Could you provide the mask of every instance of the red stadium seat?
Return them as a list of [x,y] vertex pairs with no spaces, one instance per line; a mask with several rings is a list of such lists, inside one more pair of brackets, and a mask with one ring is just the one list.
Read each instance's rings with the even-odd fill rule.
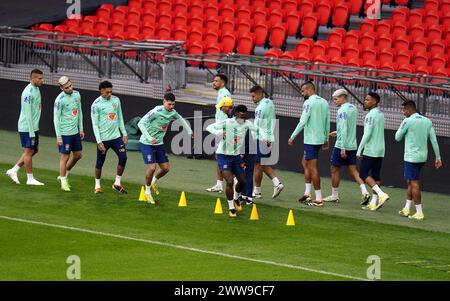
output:
[[432,71],[431,72],[431,68],[425,65],[419,65],[421,66],[416,66],[415,73],[418,74],[426,75],[430,75]]
[[346,44],[345,47],[342,52],[345,57],[350,60],[350,59],[355,58],[359,58],[360,53],[360,49],[358,45],[359,44]]
[[222,35],[221,40],[223,47],[222,51],[225,53],[231,53],[235,51],[236,45],[237,40],[235,35],[234,32],[223,32]]
[[163,24],[158,25],[160,26],[157,31],[156,34],[161,40],[170,40],[171,38],[171,30],[170,26]]
[[433,55],[432,54],[430,61],[430,66],[435,70],[439,68],[445,68],[447,60],[445,55],[443,54],[445,53],[437,53]]
[[317,14],[318,12],[319,21],[318,19],[319,25],[327,25],[328,22],[330,18],[332,9],[332,3],[331,5],[330,1],[322,0],[317,4],[316,8]]
[[157,0],[153,0],[155,1],[144,1],[142,5],[142,10],[145,12],[151,10],[151,11],[155,11],[157,7]]
[[413,9],[415,10],[411,10],[409,16],[408,20],[410,24],[421,23],[423,23],[424,10],[422,9]]
[[298,11],[301,11],[304,15],[310,13],[314,12],[315,4],[313,1],[309,0],[303,0],[305,1],[298,2]]
[[157,4],[157,7],[158,11],[163,12],[167,11],[171,11],[172,9],[172,2],[169,0],[159,0]]
[[219,9],[217,3],[211,2],[210,2],[205,6],[204,11],[204,15],[209,17],[216,16],[216,18],[219,14]]
[[219,35],[217,31],[210,29],[203,35],[203,40],[207,45],[217,43],[219,39]]
[[185,0],[176,0],[172,5],[172,11],[176,13],[181,13],[186,14],[188,10],[188,5]]
[[301,28],[301,35],[304,37],[314,37],[318,27],[318,18],[316,14],[314,13],[307,13],[303,18]]
[[397,62],[399,66],[407,64],[410,64],[411,60],[411,51],[407,50],[399,50],[396,55],[395,61]]
[[351,4],[350,9],[350,14],[359,14],[360,11],[365,1],[361,0],[350,0],[349,3]]
[[143,22],[142,27],[141,25],[140,33],[144,35],[154,35],[155,33],[155,27],[154,23],[147,22]]
[[389,62],[393,62],[394,60],[395,55],[392,49],[388,48],[384,48],[386,49],[381,49],[378,53],[378,60],[381,62],[379,63]]
[[131,8],[128,13],[127,16],[127,21],[133,20],[136,21],[140,21],[141,17],[141,12],[140,8],[138,11],[136,8]]
[[125,27],[125,32],[131,34],[138,34],[140,29],[139,23],[135,21],[129,21],[127,25]]
[[445,45],[442,40],[432,40],[431,42],[430,40],[429,48],[430,52],[432,55],[436,53],[445,53]]
[[392,46],[398,50],[408,50],[409,48],[410,41],[407,35],[398,35],[398,36],[394,36],[394,40]]
[[348,31],[343,40],[343,43],[346,44],[356,44],[356,46],[359,42],[359,40],[361,33],[359,30],[351,30],[349,31]]
[[348,20],[349,16],[349,5],[347,2],[341,1],[343,2],[340,2],[335,5],[333,14],[332,18],[332,22],[333,26],[341,27],[345,26]]
[[362,66],[360,67],[374,69],[378,69],[379,67],[379,62],[377,60],[369,59],[367,60],[363,59],[362,62]]
[[266,22],[267,18],[267,11],[265,7],[256,7],[253,13],[253,17],[254,23],[265,22]]
[[239,21],[236,25],[236,31],[240,32],[238,33],[246,32],[250,32],[252,27],[250,21],[251,20],[242,19],[238,19]]
[[175,26],[182,26],[186,27],[187,25],[187,16],[185,14],[181,13],[176,13],[176,15],[174,16],[172,21]]
[[446,14],[450,12],[450,3],[449,1],[445,1],[440,4],[440,11],[444,12],[442,13],[445,14]]
[[336,43],[342,43],[344,38],[346,34],[346,30],[341,28],[337,28],[330,32],[328,36],[328,40],[331,44],[332,42]]
[[391,17],[394,23],[395,22],[399,21],[406,22],[408,19],[410,10],[409,9],[405,7],[401,7],[394,10]]
[[314,44],[314,41],[311,39],[303,39],[299,42],[298,42],[295,49],[298,54],[303,53],[310,53],[311,49]]
[[258,22],[260,23],[256,23],[253,27],[253,30],[255,34],[255,45],[260,46],[264,45],[267,39],[269,30],[267,25],[266,22]]
[[299,53],[297,52],[298,56],[297,54],[297,60],[300,61],[304,61],[308,62],[311,61],[311,55],[308,53]]
[[281,48],[283,45],[286,39],[286,30],[285,26],[281,23],[277,23],[272,25],[272,27],[270,31],[270,39],[269,44],[273,47]]
[[360,27],[360,31],[363,32],[375,32],[375,29],[378,22],[376,19],[366,19],[361,23]]
[[104,8],[100,7],[101,8],[97,9],[96,16],[100,18],[110,18],[111,14],[111,10],[109,9]]
[[202,42],[203,40],[203,32],[201,28],[193,28],[189,31],[188,36],[188,40],[191,42]]
[[268,1],[268,6],[269,10],[277,9],[281,9],[282,7],[282,0],[272,0]]
[[375,47],[364,47],[361,52],[361,59],[362,57],[363,61],[370,60],[377,60],[377,51],[373,48]]
[[346,63],[347,62],[345,57],[342,57],[339,56],[335,57],[330,57],[329,62],[330,64],[341,65],[345,65]]
[[238,38],[237,51],[238,54],[248,55],[252,54],[253,49],[254,45],[253,38],[249,35],[248,35],[244,34],[246,35],[242,35]]
[[368,47],[366,46],[373,47],[375,44],[376,39],[377,41],[377,34],[374,32],[366,32],[362,34],[359,39],[359,42],[362,47]]
[[149,12],[144,12],[141,17],[143,22],[148,22],[157,23],[155,22],[156,20],[156,15],[154,11],[147,11]]
[[161,25],[169,25],[169,27],[172,23],[172,15],[170,11],[161,11],[158,18],[158,24]]
[[436,25],[434,24],[427,27],[427,35],[430,41],[435,40],[441,40],[443,37],[443,31],[444,29],[442,25]]
[[282,53],[280,57],[279,57],[280,59],[295,60],[297,57],[297,53],[294,51],[287,51],[283,53]]
[[410,64],[404,64],[400,65],[399,63],[397,70],[395,70],[399,72],[410,73],[415,73],[415,69],[414,65]]
[[226,31],[234,31],[235,29],[235,23],[234,18],[224,18],[221,25],[221,30]]
[[266,57],[275,58],[279,58],[283,53],[280,49],[274,48],[272,48],[268,50],[264,55]]
[[429,11],[425,11],[424,18],[423,20],[426,25],[437,24],[435,25],[439,24],[440,16],[441,15],[438,11],[430,10]]
[[298,5],[298,4],[296,0],[285,0],[284,2],[283,0],[282,8],[287,11],[297,11]]
[[328,41],[324,40],[320,40],[316,42],[315,42],[310,51],[313,57],[319,54],[323,54],[322,55],[326,54],[326,53],[328,46]]
[[301,20],[300,15],[302,15],[295,11],[290,11],[292,12],[288,12],[285,17],[287,28],[287,35],[293,36],[296,35],[299,28],[300,22]]
[[[205,46],[204,51],[205,54],[218,54],[222,52],[222,50],[221,46],[217,43],[210,43]],[[209,68],[216,68],[218,64],[213,62],[205,62],[204,65]],[[219,56],[210,56],[212,55],[208,56],[205,58],[212,59],[219,59]]]
[[437,0],[425,0],[424,5],[424,9],[427,10],[439,10],[440,3],[443,1]]
[[108,30],[109,28],[109,20],[107,19],[99,18],[96,22],[94,26],[94,29],[97,31],[104,30]]
[[189,11],[191,15],[203,15],[204,7],[203,2],[200,0],[195,0],[189,4],[188,7]]
[[68,29],[66,25],[56,25],[53,30],[54,32],[59,33],[65,33],[67,30]]
[[409,31],[409,35],[412,37],[424,37],[425,35],[425,29],[424,24],[420,23],[415,23],[411,25],[410,26]]
[[420,37],[415,37],[411,42],[411,50],[415,52],[426,52],[428,47],[428,43],[426,38]]
[[392,30],[392,35],[396,36],[399,35],[406,35],[408,30],[407,26],[404,21],[397,21],[392,25],[391,32]]
[[279,9],[273,9],[269,14],[268,16],[268,20],[271,26],[275,25],[273,24],[278,24],[283,22],[283,12]]
[[111,28],[111,32],[123,32],[125,27],[124,20],[115,20],[111,23],[110,30]]
[[326,50],[326,54],[330,57],[340,57],[342,54],[342,45],[337,43],[330,43],[327,48]]
[[392,20],[381,20],[376,26],[376,32],[379,34],[385,33],[386,34],[390,34],[392,26]]
[[381,33],[383,34],[378,35],[378,43],[377,43],[379,48],[381,49],[386,48],[391,48],[392,44],[392,39],[390,35],[391,34],[387,34]]
[[[187,51],[187,54],[192,55],[201,55],[203,52],[203,46],[201,42],[195,41],[189,44]],[[196,61],[187,61],[187,65],[188,64],[192,66],[199,66],[200,63]]]
[[186,28],[182,26],[178,26],[172,31],[172,35],[175,40],[183,41],[187,41],[188,37],[188,34]]
[[428,56],[426,52],[418,52],[414,53],[414,56],[412,60],[412,63],[417,66],[427,66],[428,64],[428,60],[429,60]]
[[239,19],[251,20],[251,11],[249,7],[247,6],[241,6],[237,9],[236,13],[236,17]]
[[230,5],[223,5],[221,9],[220,10],[220,15],[224,17],[227,17],[234,18],[234,12],[235,14],[234,7]]
[[196,15],[191,15],[189,21],[188,21],[190,26],[193,27],[198,27],[202,28],[203,26],[204,18],[203,20],[203,15],[194,14]]
[[211,16],[213,17],[209,17],[206,21],[205,19],[205,28],[217,30],[219,30],[220,26],[220,22],[218,18],[214,16]]

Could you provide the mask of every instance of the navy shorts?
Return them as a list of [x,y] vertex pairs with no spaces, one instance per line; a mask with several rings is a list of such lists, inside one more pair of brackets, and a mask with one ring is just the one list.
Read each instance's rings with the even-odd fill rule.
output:
[[104,163],[106,157],[107,151],[111,148],[115,152],[119,159],[119,165],[125,167],[125,166],[127,159],[126,150],[125,145],[121,137],[120,137],[113,140],[105,141],[101,142],[103,143],[105,148],[105,152],[104,153],[100,152],[98,148],[97,149],[97,158],[96,167],[97,169],[101,169]]
[[39,132],[37,131],[36,130],[34,139],[30,138],[29,133],[30,132],[19,132],[22,148],[29,148],[33,149],[37,146],[39,145]]
[[59,146],[59,152],[62,154],[69,154],[73,151],[81,151],[82,149],[81,138],[79,132],[78,134],[65,136],[65,135],[60,136],[62,137],[63,145]]
[[319,157],[319,150],[321,149],[322,145],[316,145],[304,144],[304,154],[305,160],[309,160],[318,159]]
[[334,147],[332,151],[331,158],[331,164],[334,166],[343,166],[356,165],[356,155],[357,151],[355,150],[346,150],[346,154],[347,156],[345,159],[340,156],[341,149],[336,147]]
[[166,154],[165,146],[163,144],[159,145],[151,145],[140,143],[140,146],[143,158],[145,164],[152,164],[156,163],[160,164],[161,163],[165,163],[169,161],[168,158]]
[[369,175],[370,171],[371,172],[372,178],[376,181],[380,181],[381,179],[381,170],[383,157],[377,157],[363,156],[363,157],[360,164],[359,173],[360,178],[364,181],[366,180]]
[[261,163],[261,158],[270,158],[271,156],[271,148],[267,146],[266,142],[258,140],[257,139],[256,147],[257,145],[255,161],[257,163]]
[[420,172],[425,163],[413,163],[404,161],[404,179],[407,180],[419,180],[420,178]]
[[238,175],[244,173],[242,166],[243,161],[239,155],[237,156],[230,156],[221,154],[217,154],[216,156],[217,160],[217,163],[221,172],[223,172],[227,171],[233,173],[234,175]]

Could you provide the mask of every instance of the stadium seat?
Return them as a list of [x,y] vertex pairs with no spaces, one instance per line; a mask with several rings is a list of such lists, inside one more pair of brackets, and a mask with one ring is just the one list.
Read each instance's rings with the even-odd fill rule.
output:
[[344,57],[337,56],[335,57],[330,57],[328,62],[330,63],[328,64],[342,65],[346,65],[346,58]]
[[419,51],[425,52],[427,51],[428,45],[427,39],[422,37],[415,37],[417,38],[412,38],[411,45],[411,50],[415,52],[421,52]]
[[234,18],[224,18],[221,24],[221,25],[220,29],[224,31],[234,31],[235,29],[235,23]]
[[302,61],[308,62],[311,61],[311,54],[307,53],[298,53],[297,51],[297,59],[295,60]]
[[283,12],[279,9],[273,9],[273,10],[269,12],[268,17],[269,24],[272,26],[276,24],[282,23],[283,21]]
[[188,10],[188,6],[185,0],[177,0],[172,4],[172,8],[173,12],[177,13],[181,13],[186,14]]
[[397,70],[395,70],[399,72],[410,73],[415,73],[415,69],[414,65],[410,64],[402,64],[400,65],[399,63]]
[[310,50],[310,52],[312,55],[314,57],[319,54],[325,55],[328,47],[328,41],[324,40],[318,40],[320,41],[316,41],[312,46]]
[[129,21],[125,27],[125,32],[129,34],[138,34],[140,29],[140,26],[138,22],[134,21]]
[[141,17],[143,23],[144,22],[150,22],[155,23],[156,19],[156,15],[155,12],[151,11],[152,12],[144,12]]
[[391,34],[387,34],[383,33],[379,35],[378,36],[378,43],[377,43],[379,48],[382,49],[387,48],[391,48],[392,44],[392,39],[390,35]]
[[375,32],[375,29],[378,22],[376,19],[365,19],[360,25],[360,30],[362,33],[367,32]]
[[418,51],[420,52],[415,52],[413,57],[412,59],[412,63],[417,66],[415,67],[423,66],[427,66],[428,64],[428,56],[426,52]]
[[299,11],[297,10],[298,6],[298,2],[295,0],[285,0],[284,2],[283,0],[282,6],[283,10],[290,11]]
[[430,66],[431,66],[433,70],[435,70],[439,68],[445,68],[446,64],[446,60],[447,62],[445,55],[442,53],[437,53],[433,55],[432,56],[430,60]]
[[[429,50],[432,55],[438,53],[445,53],[445,45],[442,40],[431,40],[429,46]],[[422,48],[421,50],[423,50]]]
[[222,51],[225,53],[231,53],[235,51],[236,46],[236,42],[237,40],[235,35],[234,32],[223,32],[222,34],[221,41],[223,46]]
[[308,13],[306,14],[305,14],[302,21],[301,30],[301,35],[304,37],[310,37],[310,38],[314,37],[318,27],[318,18],[316,14],[314,13]]
[[207,29],[206,33],[203,36],[203,41],[205,44],[206,45],[211,45],[216,43],[216,45],[219,39],[219,35],[218,32],[212,29]]
[[440,16],[441,14],[437,11],[431,10],[427,10],[424,15],[423,22],[428,26],[432,25],[433,24],[439,24]]
[[361,58],[364,60],[362,61],[371,60],[377,60],[377,51],[373,48],[375,47],[370,46],[368,47],[364,47],[361,51]]
[[224,17],[234,18],[235,10],[234,12],[234,7],[230,5],[223,5],[221,9],[220,10],[220,14],[223,18]]
[[295,11],[290,11],[292,12],[288,12],[285,17],[286,23],[286,31],[287,35],[292,36],[296,35],[299,28],[300,22],[301,20],[300,15],[302,15]]
[[363,3],[366,1],[360,0],[351,0],[349,1],[350,5],[350,14],[359,14],[363,5]]
[[286,30],[285,26],[281,23],[277,23],[272,25],[272,27],[270,31],[270,40],[269,42],[270,46],[280,48],[282,47],[286,39]]
[[376,26],[376,32],[379,34],[385,33],[386,34],[390,34],[391,32],[392,24],[392,20],[381,20]]
[[411,25],[410,24],[409,30],[409,34],[410,36],[415,38],[416,37],[424,37],[425,35],[425,28],[423,24],[421,23],[415,23]]
[[294,51],[287,51],[283,53],[279,56],[280,59],[295,60],[297,57],[297,53]]
[[340,57],[342,54],[342,48],[341,44],[335,43],[330,43],[326,49],[326,54],[330,57]]
[[210,29],[219,30],[220,28],[220,22],[218,18],[214,16],[212,16],[205,20],[205,28]]
[[249,20],[251,19],[251,15],[252,15],[250,8],[247,6],[239,6],[236,12],[236,16],[238,19],[242,19]]
[[188,34],[186,28],[183,26],[178,26],[172,31],[172,35],[175,40],[183,41],[187,41],[188,37]]
[[156,34],[161,40],[170,40],[171,38],[171,30],[170,26],[164,24],[160,24],[160,26],[157,31]]
[[237,46],[237,53],[239,54],[248,55],[252,54],[254,45],[253,39],[250,35],[244,34],[245,35],[241,35],[238,39]]
[[363,59],[362,62],[362,66],[360,67],[374,69],[378,69],[379,67],[379,62],[377,60],[369,59],[367,60]]
[[203,39],[203,30],[200,28],[191,28],[191,29],[188,33],[188,41],[189,39],[190,43],[192,42],[198,42],[202,43]]
[[406,35],[408,30],[408,28],[404,21],[397,21],[392,25],[391,32],[392,30],[392,35],[395,36],[402,35]]
[[256,7],[253,13],[253,19],[255,24],[261,22],[266,22],[267,18],[267,11],[265,7]]
[[203,15],[204,7],[203,2],[200,0],[195,0],[188,5],[188,9],[191,15]]
[[217,4],[213,2],[209,2],[205,7],[204,10],[204,15],[208,17],[215,17],[219,16],[219,9]]
[[399,50],[396,55],[395,61],[397,62],[399,66],[407,64],[410,64],[411,60],[411,51],[407,50]]
[[[221,46],[217,43],[210,43],[212,44],[208,44],[204,49],[204,53],[207,54],[220,54],[222,51]],[[213,62],[204,62],[204,65],[209,68],[216,68],[218,64]],[[208,59],[219,59],[219,56],[213,56],[209,55],[211,56],[207,56]]]
[[97,9],[96,13],[97,17],[102,18],[110,18],[111,14],[111,10],[109,9],[103,8],[101,7]]
[[173,18],[172,23],[173,21],[173,25],[178,26],[182,26],[186,27],[187,25],[187,16],[185,14],[181,13],[176,13],[176,14]]
[[311,49],[314,44],[314,41],[311,39],[303,39],[298,43],[297,44],[295,49],[298,54],[303,53],[310,53]]
[[280,0],[272,0],[268,1],[268,6],[269,10],[277,9],[281,9],[282,7],[282,2],[284,1]]
[[260,46],[264,45],[267,39],[269,30],[267,25],[266,22],[258,22],[260,23],[256,23],[253,27],[253,31],[255,35],[255,45]]
[[155,0],[153,1],[144,1],[142,5],[142,9],[144,12],[148,11],[152,10],[150,11],[155,11],[157,7],[157,1]]
[[366,46],[373,47],[375,44],[376,39],[377,41],[377,34],[374,32],[366,32],[362,34],[359,39],[359,42],[362,47],[368,47]]
[[410,24],[412,24],[419,23],[419,24],[423,23],[423,19],[424,11],[423,9],[413,9],[415,10],[411,10],[409,16],[408,20]]
[[140,21],[141,17],[141,11],[140,9],[138,10],[134,8],[130,8],[130,9],[127,15],[127,21],[133,20],[136,21]]
[[155,28],[153,23],[145,22],[144,22],[141,27],[140,32],[141,34],[146,35],[154,35],[155,33]]
[[390,48],[386,48],[384,49],[380,49],[380,51],[378,53],[378,60],[380,61],[380,65],[382,63],[389,62],[393,62],[394,60],[395,55],[392,49]]
[[349,5],[347,2],[341,1],[343,2],[339,2],[335,5],[332,18],[332,22],[333,26],[340,27],[344,27],[347,23],[349,16]]
[[332,9],[332,4],[328,1],[324,0],[320,0],[316,7],[316,11],[318,15],[319,19],[318,20],[319,25],[327,25],[331,15]]
[[346,34],[346,30],[341,28],[337,28],[330,32],[328,36],[328,41],[331,43],[342,43],[344,38]]
[[158,11],[163,12],[171,11],[172,9],[172,2],[169,0],[159,0],[157,4],[157,7]]
[[[187,50],[187,54],[192,55],[201,55],[203,52],[203,46],[201,42],[195,41],[191,43],[190,43]],[[196,61],[187,61],[187,64],[193,66],[199,66],[200,63]]]
[[251,32],[251,29],[252,27],[250,23],[250,20],[242,19],[237,19],[239,20],[237,24],[235,25],[236,27],[236,31],[240,33],[245,32]]
[[112,22],[110,28],[111,32],[118,32],[122,31],[123,32],[125,28],[124,20],[116,20]]
[[134,8],[141,9],[142,7],[142,0],[129,0],[128,3],[128,7],[130,8]]
[[359,40],[361,33],[359,30],[351,30],[347,32],[343,39],[343,43],[346,44],[356,44],[356,46],[359,42]]
[[108,19],[100,18],[95,22],[94,29],[97,31],[104,30],[108,30],[109,28],[109,23]]
[[280,49],[274,48],[272,48],[268,50],[264,55],[266,57],[275,58],[279,58],[283,53]]
[[441,40],[443,37],[443,33],[444,29],[442,25],[438,25],[434,24],[427,27],[427,35],[430,41],[435,40]]
[[395,9],[392,14],[392,17],[391,17],[394,23],[398,21],[406,22],[408,19],[410,10],[408,8],[404,7],[400,7],[400,8]]
[[301,11],[304,15],[307,14],[314,12],[315,7],[315,3],[311,0],[306,0],[302,1],[298,1],[298,11]]
[[[203,15],[193,14],[195,15],[191,15],[188,21],[190,26],[192,27],[196,27],[203,28],[203,21],[204,23]],[[234,29],[234,24],[233,27]]]
[[360,52],[360,48],[359,50],[358,44],[345,44],[345,47],[342,52],[345,57],[349,60],[350,60],[354,58],[359,58]]
[[443,1],[440,5],[440,11],[441,11],[444,13],[442,14],[446,14],[450,12],[450,2],[448,1]]
[[407,35],[393,35],[394,37],[393,43],[392,44],[393,48],[397,49],[398,50],[408,50],[409,48],[410,41]]

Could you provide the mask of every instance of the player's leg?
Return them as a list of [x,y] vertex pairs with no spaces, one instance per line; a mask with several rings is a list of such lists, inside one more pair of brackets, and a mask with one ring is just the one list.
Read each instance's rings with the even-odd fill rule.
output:
[[[371,187],[374,192],[374,194],[368,206],[363,207],[363,209],[369,209],[373,211],[378,209],[382,207],[387,200],[389,200],[389,195],[383,191],[380,187],[381,183],[381,174],[382,158],[376,158],[367,156],[363,156],[360,167],[360,175],[361,179]],[[369,171],[372,175],[372,177],[369,176]]]
[[72,154],[66,166],[66,176],[67,178],[69,174],[72,169],[76,164],[82,157],[82,145],[81,141],[80,134],[77,134],[72,136],[71,147]]
[[242,191],[246,184],[245,172],[242,166],[243,166],[243,162],[240,156],[236,156],[236,157],[232,159],[230,163],[231,165],[231,172],[232,172],[234,176],[233,183],[234,181],[233,193],[234,191],[233,199],[235,203],[235,209],[238,211],[242,211],[243,209],[240,202],[238,198],[238,196]]
[[114,150],[118,158],[118,162],[116,175],[114,184],[112,186],[113,189],[123,194],[126,194],[127,192],[124,188],[121,183],[121,179],[124,172],[127,160],[127,157],[125,145],[122,139],[123,138],[118,138],[113,141],[111,148]]
[[253,185],[255,162],[255,155],[251,154],[246,154],[244,157],[245,167],[246,165],[245,171],[246,183],[241,194],[243,199],[247,205],[249,205],[253,203],[252,193],[253,191]]
[[148,203],[152,204],[156,204],[151,193],[151,184],[156,168],[156,164],[155,147],[147,144],[140,143],[140,148],[144,163],[146,165],[145,184],[145,199]]
[[70,155],[60,151],[60,157],[59,168],[60,174],[57,179],[58,180],[61,182],[61,189],[65,191],[71,191],[69,186],[67,182],[66,174],[68,161],[69,161]]
[[368,202],[370,199],[370,195],[365,185],[364,181],[360,178],[359,173],[355,164],[351,164],[353,165],[348,165],[348,170],[350,174],[353,178],[360,188],[362,196],[362,203]]
[[103,143],[105,147],[105,151],[104,152],[100,151],[97,147],[97,152],[95,170],[95,192],[96,194],[101,193],[103,192],[101,186],[101,182],[102,168],[104,164],[106,157],[107,152],[110,147],[110,142],[106,141],[103,142]]
[[236,216],[236,209],[234,205],[234,188],[233,190],[234,182],[234,177],[231,171],[229,170],[222,170],[222,176],[223,174],[225,185],[226,183],[225,192],[229,207],[229,216],[233,217]]
[[254,187],[253,196],[256,198],[262,198],[261,187],[263,176],[263,169],[261,164],[260,163],[260,156],[257,155],[257,161],[255,162],[254,171]]
[[307,168],[307,162],[305,158],[305,155],[303,155],[300,163],[303,168],[304,172],[305,184],[305,191],[303,195],[303,196],[300,197],[298,201],[302,203],[307,202],[309,202],[311,199],[311,190],[312,186],[311,181],[311,177],[308,169]]
[[340,149],[334,146],[331,153],[331,157],[330,162],[331,163],[330,170],[331,175],[332,193],[331,195],[324,198],[323,201],[328,202],[339,202],[339,188],[341,173],[341,165],[343,164],[343,160],[341,157],[340,153]]
[[416,210],[415,214],[408,217],[411,219],[420,220],[424,220],[424,215],[422,209],[421,199],[420,180],[420,172],[424,164],[425,163],[414,163],[404,162],[409,164],[409,168],[408,166],[409,172],[405,173],[405,177],[409,180],[409,183],[412,199],[414,202]]
[[40,186],[45,184],[36,180],[33,175],[32,168],[32,157],[36,155],[38,153],[39,149],[39,136],[38,132],[35,132],[35,136],[34,139],[29,138],[29,135],[28,138],[27,147],[25,148],[24,157],[24,164],[26,168],[27,174],[27,185],[36,185]]
[[315,192],[315,198],[314,202],[317,203],[317,206],[323,206],[322,202],[321,187],[321,181],[319,172],[318,167],[318,159],[312,159],[307,161],[307,165],[310,173],[312,182]]
[[405,206],[398,212],[400,216],[407,217],[410,215],[413,201],[413,188],[410,180],[405,181],[407,185],[407,189]]
[[157,181],[168,173],[170,169],[170,166],[167,154],[166,155],[165,146],[163,145],[159,145],[155,146],[151,146],[151,147],[153,151],[153,157],[155,158],[155,162],[159,164],[159,169],[157,173],[153,177],[151,183],[151,189],[156,193],[154,194],[159,195],[159,191],[157,183]]

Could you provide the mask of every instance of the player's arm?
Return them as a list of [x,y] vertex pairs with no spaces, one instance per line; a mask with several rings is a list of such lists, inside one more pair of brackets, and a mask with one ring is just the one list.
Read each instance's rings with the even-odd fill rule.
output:
[[311,114],[310,106],[306,101],[304,105],[303,104],[303,109],[300,120],[294,131],[291,135],[290,140],[294,140],[297,135],[302,131],[309,119]]
[[329,148],[329,141],[330,123],[330,112],[327,106],[327,111],[325,120],[326,122],[324,130],[324,136],[326,140],[325,141],[323,148],[325,150]]
[[440,151],[436,136],[435,131],[433,126],[431,126],[429,131],[429,135],[428,136],[432,145],[433,150],[435,154],[436,161],[441,161]]
[[78,103],[78,128],[81,134],[82,132],[84,137],[83,119],[82,106],[81,101],[81,97],[80,95],[80,99]]
[[157,139],[149,134],[147,127],[151,124],[152,121],[156,119],[156,115],[153,111],[149,111],[138,123],[138,127],[143,135],[149,140],[153,142],[153,141]]
[[177,112],[175,116],[175,118],[183,127],[188,133],[190,135],[194,134],[188,122]]
[[56,99],[54,105],[53,120],[55,131],[56,136],[58,143],[63,140],[62,139],[60,127],[60,119],[62,107],[58,99]]
[[359,145],[357,152],[357,156],[360,157],[361,157],[362,152],[364,149],[365,145],[370,139],[370,138],[372,135],[374,125],[372,120],[366,118],[365,121],[364,131],[363,136]]
[[97,144],[103,143],[102,142],[100,134],[99,125],[100,120],[98,109],[94,102],[91,107],[91,115],[92,125]]
[[249,131],[250,129],[250,133],[255,141],[257,138],[258,132],[260,136],[259,138],[263,141],[268,141],[268,138],[266,130],[265,130],[259,126],[252,123],[250,121],[246,121],[246,124]]
[[25,117],[26,122],[30,138],[34,138],[35,136],[32,119],[31,104],[31,100],[32,96],[30,94],[26,94],[22,96],[22,105],[24,109]]
[[220,122],[213,123],[208,126],[207,126],[206,130],[210,133],[216,136],[223,136],[224,132],[224,125],[225,121],[218,121]]
[[124,124],[124,120],[122,112],[120,99],[118,99],[118,106],[117,111],[119,126],[120,131],[125,138],[127,135],[126,129]]
[[[347,141],[348,119],[346,114],[341,114],[343,115],[338,118],[340,118],[342,122],[342,126],[340,134],[343,142]],[[340,149],[345,151],[345,148],[343,147]]]
[[404,119],[399,128],[395,134],[395,140],[399,142],[399,141],[403,140],[403,139],[407,132],[409,124],[408,125],[407,119]]

